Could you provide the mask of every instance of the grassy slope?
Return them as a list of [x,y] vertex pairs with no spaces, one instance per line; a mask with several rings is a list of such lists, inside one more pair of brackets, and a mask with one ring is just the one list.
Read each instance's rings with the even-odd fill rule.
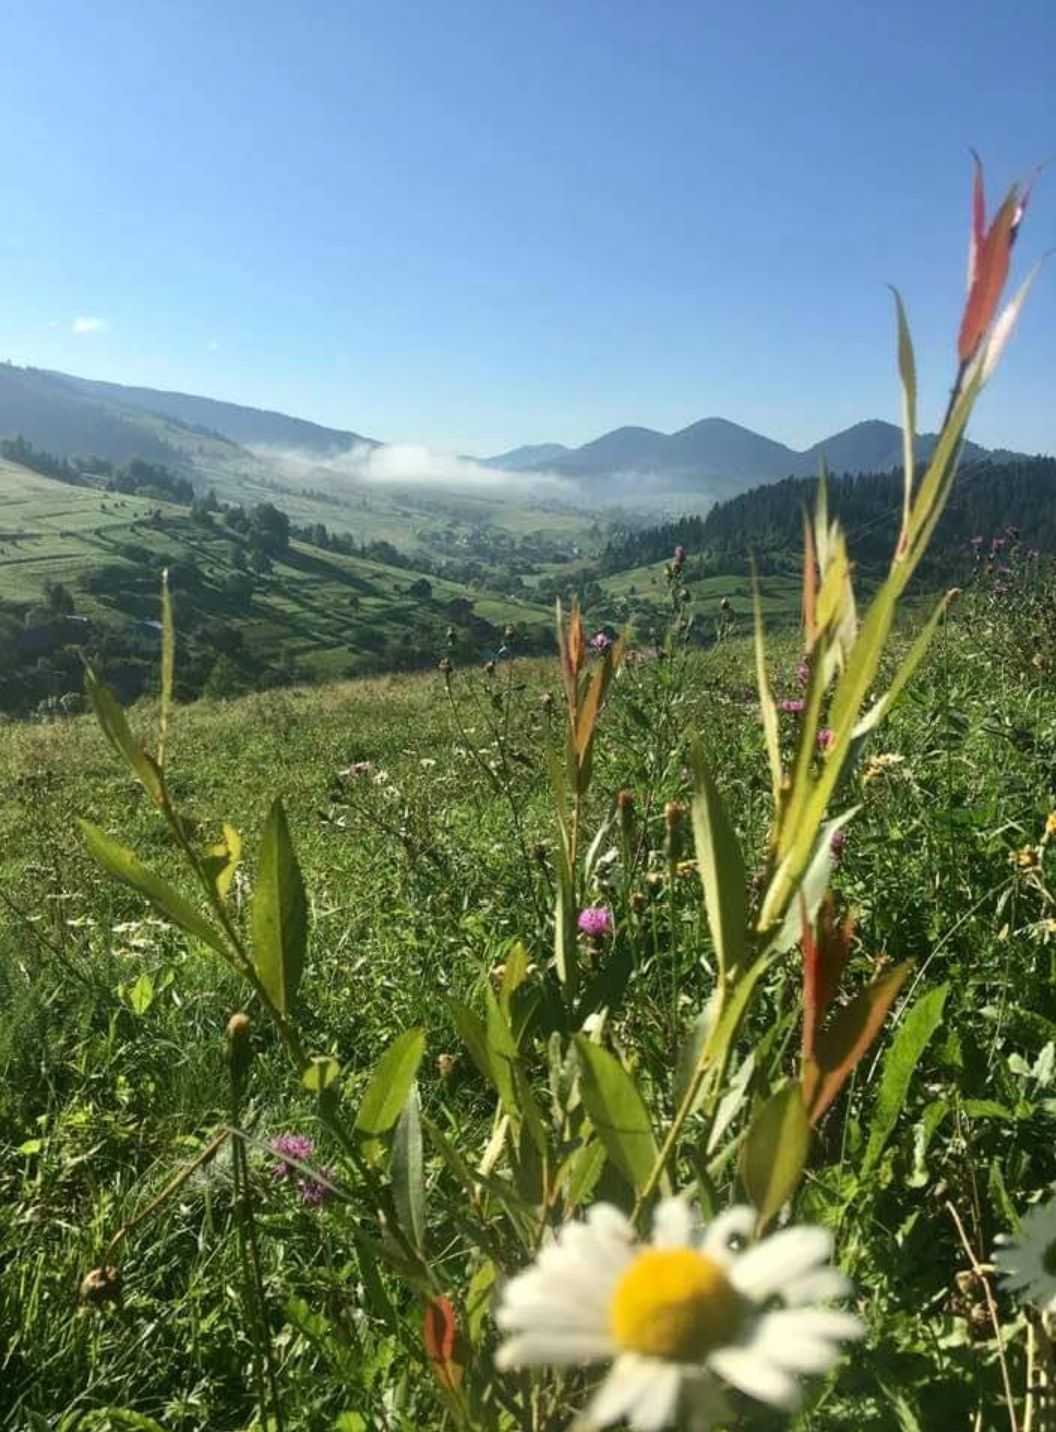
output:
[[[3,1365],[22,1430],[31,1406],[53,1425],[76,1400],[136,1407],[174,1432],[235,1432],[252,1416],[223,1168],[193,1182],[123,1249],[127,1304],[121,1318],[71,1318],[72,1289],[111,1231],[145,1204],[224,1116],[222,1029],[242,995],[218,965],[145,916],[142,901],[88,866],[72,818],[87,813],[170,875],[177,869],[158,819],[87,717],[62,724],[0,727],[0,886],[25,915],[0,910],[0,988],[8,1015],[0,1036],[0,1254],[9,1261],[8,1308],[21,1326]],[[854,781],[841,803],[861,802],[837,880],[841,893],[862,915],[854,979],[865,979],[873,959],[918,959],[923,991],[950,980],[946,1025],[915,1077],[887,1159],[861,1191],[862,1211],[841,1225],[841,1245],[874,1331],[839,1376],[850,1393],[806,1411],[797,1426],[816,1432],[890,1428],[890,1384],[919,1412],[918,1426],[967,1426],[977,1395],[1000,1426],[999,1375],[949,1304],[963,1255],[949,1220],[932,1211],[982,1192],[980,1247],[1008,1223],[989,1170],[1001,1164],[1017,1206],[1052,1181],[1051,1118],[1042,1111],[1007,1132],[989,1105],[965,1106],[922,1153],[913,1134],[936,1099],[1009,1099],[1010,1060],[1032,1065],[1055,1030],[1048,937],[1031,930],[1039,902],[1009,864],[1009,849],[1036,838],[1048,807],[1056,737],[1050,694],[999,617],[949,631],[875,747],[903,758],[876,782]],[[455,991],[480,1007],[485,970],[504,957],[503,940],[533,931],[525,874],[505,807],[469,756],[436,674],[275,693],[178,710],[168,757],[181,806],[208,830],[231,818],[254,845],[269,798],[282,790],[312,898],[312,954],[305,989],[313,1047],[339,1054],[355,1097],[385,1041],[414,1022],[427,1027],[430,1057],[458,1046],[441,997]],[[339,1212],[319,1224],[260,1174],[269,1291],[283,1346],[283,1384],[292,1428],[331,1428],[339,1408],[371,1409],[391,1382],[380,1331],[357,1323],[352,1370],[336,1370],[322,1344],[292,1330],[282,1301],[292,1293],[336,1326],[351,1328],[357,1272]],[[754,708],[737,695],[753,670],[747,643],[695,658],[667,729],[660,726],[662,670],[647,664],[618,683],[597,755],[598,813],[622,785],[641,791],[641,759],[683,729],[699,731],[753,860],[761,855],[767,784]],[[530,663],[515,674],[525,682],[511,730],[532,764],[515,774],[526,839],[550,840],[537,691],[557,678],[553,663]],[[463,1053],[454,1086],[442,1086],[430,1061],[421,1077],[426,1111],[484,1142],[491,1103]],[[253,1125],[263,1139],[305,1121],[304,1107],[265,1040],[253,1073]],[[367,781],[359,807],[336,824],[321,820],[335,769],[366,758],[385,768],[403,795],[393,802]],[[861,1148],[878,1076],[863,1065],[855,1118],[829,1128],[815,1157]],[[464,697],[476,739],[486,744],[487,685],[476,677]],[[700,890],[686,881],[679,908],[693,949],[700,950]],[[797,648],[791,639],[774,647],[776,690],[790,691]],[[652,840],[662,849],[662,797],[686,794],[675,760],[654,809]],[[683,975],[686,1021],[708,990],[697,963]],[[440,1426],[426,1391],[395,1426]],[[638,1027],[643,1067],[667,1067],[673,1038],[655,1050]],[[153,985],[150,1006],[136,1014],[130,989],[145,974]],[[812,1216],[831,1218],[832,1185],[818,1182]],[[149,731],[155,714],[147,703],[132,712],[135,728]],[[446,1178],[430,1160],[434,1217]]]

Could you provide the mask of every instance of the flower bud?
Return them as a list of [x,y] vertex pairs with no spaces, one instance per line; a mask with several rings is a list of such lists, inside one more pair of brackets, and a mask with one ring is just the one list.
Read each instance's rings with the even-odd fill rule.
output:
[[445,1082],[450,1080],[453,1074],[457,1061],[457,1056],[450,1053],[442,1052],[437,1056],[436,1065],[439,1076]]
[[99,1307],[111,1303],[119,1304],[121,1300],[122,1286],[122,1277],[120,1269],[113,1265],[104,1265],[95,1268],[85,1275],[80,1284],[79,1295],[81,1303]]

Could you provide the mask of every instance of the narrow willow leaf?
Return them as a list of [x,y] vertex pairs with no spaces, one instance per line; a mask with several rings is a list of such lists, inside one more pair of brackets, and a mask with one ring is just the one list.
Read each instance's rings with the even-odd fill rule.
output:
[[419,1096],[416,1083],[412,1085],[396,1125],[391,1156],[391,1167],[394,1201],[400,1225],[411,1244],[419,1253],[423,1253],[425,1245],[425,1202],[424,1169]]
[[575,1045],[580,1061],[582,1098],[587,1111],[610,1160],[633,1187],[640,1192],[646,1185],[657,1159],[657,1146],[645,1104],[631,1075],[617,1058],[582,1035],[575,1035]]
[[898,363],[903,395],[903,456],[904,476],[903,509],[899,541],[899,548],[908,541],[909,525],[915,467],[914,445],[916,426],[917,382],[915,359],[912,340],[902,298],[898,291],[892,288],[896,309],[898,336]]
[[752,562],[752,588],[757,685],[760,707],[771,777],[772,794],[775,812],[779,811],[781,802],[782,774],[780,754],[777,709],[770,689],[766,666],[765,641],[759,578]]
[[452,997],[447,1000],[447,1007],[457,1031],[478,1071],[494,1086],[493,1075],[487,1051],[487,1041],[484,1023],[473,1011],[456,999]]
[[556,1183],[558,1188],[565,1186],[565,1206],[571,1211],[584,1204],[590,1199],[603,1170],[607,1156],[604,1144],[599,1140],[591,1139],[569,1156],[559,1173]]
[[912,967],[911,962],[904,962],[884,974],[836,1014],[829,1025],[817,1034],[814,1041],[813,1056],[804,1063],[803,1092],[811,1124],[817,1124],[837,1096],[853,1070],[875,1039],[894,1001],[903,987]]
[[696,789],[692,804],[692,816],[697,862],[703,886],[709,926],[717,955],[720,981],[739,967],[745,956],[748,920],[744,861],[737,838],[720,794],[702,758],[697,752],[694,759]]
[[134,852],[121,845],[87,820],[79,819],[78,823],[90,855],[114,877],[146,897],[157,910],[186,932],[209,946],[225,958],[229,958],[229,952],[223,938],[190,903],[163,879],[141,863]]
[[480,1344],[486,1325],[486,1320],[491,1308],[495,1286],[498,1276],[498,1270],[491,1258],[485,1258],[472,1275],[467,1289],[465,1302],[467,1330],[471,1346],[475,1347]]
[[505,1016],[509,1019],[511,999],[527,976],[529,960],[524,944],[518,940],[512,946],[506,955],[499,993],[499,1002]]
[[747,1193],[758,1212],[760,1227],[768,1224],[791,1196],[800,1182],[809,1147],[810,1129],[800,1083],[794,1082],[783,1087],[764,1104],[753,1120],[741,1152],[740,1173]]
[[830,883],[834,864],[832,842],[834,835],[850,821],[861,807],[855,806],[825,824],[817,834],[817,843],[805,872],[798,872],[798,890],[790,873],[797,853],[794,849],[775,873],[765,898],[759,929],[768,928],[763,922],[770,912],[783,915],[782,922],[769,948],[774,955],[788,952],[800,938],[804,915],[813,924]]
[[354,1127],[367,1141],[366,1157],[374,1159],[380,1151],[378,1137],[393,1127],[405,1105],[423,1057],[425,1048],[425,1033],[421,1027],[413,1027],[397,1037],[389,1046],[375,1066],[357,1113]]
[[884,1059],[882,1076],[861,1171],[863,1176],[876,1166],[888,1138],[894,1129],[906,1099],[912,1077],[929,1041],[941,1022],[949,986],[941,985],[922,996],[911,1009],[898,1030]]
[[175,630],[168,569],[162,572],[162,633],[160,715],[157,763],[159,768],[164,765],[164,756],[170,721],[173,696],[175,653]]
[[502,1008],[490,986],[486,991],[485,1048],[492,1081],[497,1090],[504,1110],[514,1121],[519,1122],[521,1115],[516,1089],[515,1068],[517,1057],[517,1047]]
[[457,1320],[453,1306],[447,1296],[438,1296],[430,1299],[426,1305],[423,1320],[423,1339],[428,1359],[441,1385],[451,1391],[457,1391],[465,1372],[458,1355],[458,1337]]
[[289,1011],[303,972],[307,940],[307,908],[303,881],[293,848],[282,802],[276,798],[269,812],[262,835],[251,912],[252,957],[257,974],[272,1005],[284,1017]]
[[912,677],[929,647],[939,622],[944,616],[957,593],[957,589],[952,589],[944,594],[915,639],[909,651],[903,659],[889,688],[873,705],[858,722],[854,729],[853,736],[857,741],[870,731],[885,717]]
[[125,761],[132,772],[137,776],[152,799],[159,807],[165,804],[164,786],[158,765],[131,733],[123,708],[89,665],[86,671],[85,682],[86,691],[99,724],[111,746]]

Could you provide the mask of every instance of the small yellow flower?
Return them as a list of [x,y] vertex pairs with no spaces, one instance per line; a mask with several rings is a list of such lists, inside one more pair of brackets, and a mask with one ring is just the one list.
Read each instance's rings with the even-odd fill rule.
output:
[[1040,864],[1041,858],[1041,853],[1038,847],[1029,845],[1010,853],[1010,861],[1017,869],[1025,871],[1037,868]]
[[1056,833],[1056,810],[1048,814],[1045,821],[1044,834],[1046,839],[1053,837]]

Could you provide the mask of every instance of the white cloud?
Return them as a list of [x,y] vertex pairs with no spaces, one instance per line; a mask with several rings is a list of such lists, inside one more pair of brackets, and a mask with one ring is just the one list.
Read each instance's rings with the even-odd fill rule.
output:
[[71,324],[72,332],[76,334],[90,334],[105,331],[109,325],[105,320],[97,316],[79,315],[73,319]]

